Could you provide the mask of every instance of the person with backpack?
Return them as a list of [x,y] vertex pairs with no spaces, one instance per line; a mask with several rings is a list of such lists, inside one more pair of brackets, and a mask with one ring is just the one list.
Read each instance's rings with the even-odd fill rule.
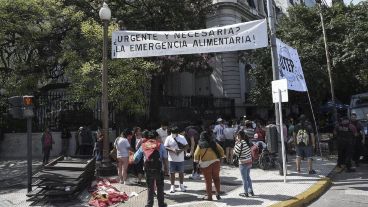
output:
[[42,150],[43,156],[43,165],[44,165],[48,164],[50,155],[50,151],[52,150],[52,146],[54,143],[54,141],[51,133],[48,127],[47,126],[44,132],[41,137]]
[[295,126],[294,130],[294,134],[293,134],[296,146],[296,164],[297,172],[301,172],[300,167],[302,158],[307,158],[308,160],[308,173],[311,174],[316,174],[315,170],[313,168],[312,164],[312,160],[313,152],[316,146],[316,144],[313,130],[311,126],[306,120],[306,115],[302,114],[299,119],[300,122]]
[[145,139],[134,155],[134,159],[135,163],[139,163],[143,156],[144,162],[144,167],[146,176],[147,188],[147,202],[146,207],[152,207],[154,203],[154,199],[155,187],[157,188],[157,198],[159,207],[165,207],[168,205],[164,201],[164,173],[162,170],[162,163],[164,166],[165,171],[167,171],[167,153],[165,148],[152,132],[148,132],[149,139]]
[[354,140],[358,133],[357,132],[356,128],[350,121],[347,117],[343,117],[339,124],[335,128],[334,132],[337,138],[338,144],[338,154],[337,167],[341,169],[342,165],[345,164],[346,168],[346,172],[355,172],[355,169],[352,169],[351,162],[353,154]]
[[188,144],[184,136],[180,135],[180,130],[177,126],[173,126],[170,131],[171,131],[171,135],[168,136],[165,141],[164,145],[168,153],[169,168],[170,174],[170,183],[171,181],[170,193],[175,193],[175,172],[179,173],[180,190],[183,192],[187,191],[186,190],[183,183],[184,179],[184,160],[185,152],[188,148]]
[[212,130],[206,130],[200,134],[200,138],[196,150],[194,154],[194,161],[198,162],[205,180],[206,187],[206,191],[207,195],[203,197],[203,200],[207,200],[212,201],[212,180],[214,184],[216,191],[216,196],[217,200],[221,200],[220,193],[220,167],[221,159],[224,158],[224,151],[222,147],[212,139]]

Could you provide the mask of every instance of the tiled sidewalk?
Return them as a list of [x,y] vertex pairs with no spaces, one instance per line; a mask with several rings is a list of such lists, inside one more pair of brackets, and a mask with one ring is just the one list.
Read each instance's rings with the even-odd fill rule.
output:
[[[164,201],[171,206],[203,207],[208,206],[212,207],[221,206],[268,206],[285,200],[290,199],[306,190],[318,181],[328,175],[333,169],[336,161],[323,159],[316,157],[314,160],[314,167],[317,171],[317,175],[308,175],[306,172],[307,161],[303,161],[302,166],[302,173],[299,174],[295,172],[295,165],[293,161],[288,164],[288,174],[286,183],[283,182],[283,176],[278,175],[278,170],[266,171],[255,169],[251,169],[251,177],[253,182],[253,186],[256,196],[247,198],[239,197],[238,194],[242,192],[242,186],[239,169],[224,164],[221,168],[221,188],[223,192],[222,200],[209,202],[200,200],[205,193],[205,185],[203,180],[192,180],[188,179],[189,174],[185,176],[184,184],[187,188],[187,192],[177,192],[173,194],[169,193],[169,180],[165,178],[165,191],[167,194]],[[26,189],[18,190],[12,189],[0,190],[0,206],[28,206],[32,203],[26,201]],[[139,186],[127,186],[120,184],[113,184],[119,189],[127,193],[136,192],[139,196],[132,197],[127,202],[115,205],[120,207],[143,207],[146,203],[147,193],[145,187]],[[88,206],[87,202],[89,198],[88,192],[83,192],[78,199],[69,203],[55,204],[51,206]],[[157,200],[154,205],[157,206]],[[175,183],[178,185],[178,181]]]
[[[222,166],[221,171],[221,186],[223,193],[222,200],[209,202],[200,200],[205,193],[205,187],[203,177],[201,181],[194,181],[189,179],[185,179],[184,184],[187,188],[187,192],[177,192],[173,194],[169,193],[169,179],[165,180],[165,189],[167,194],[164,201],[171,206],[190,206],[194,207],[215,206],[268,206],[285,200],[290,199],[306,190],[322,178],[326,177],[333,169],[336,161],[317,158],[314,159],[314,167],[317,171],[317,175],[310,175],[306,173],[306,162],[302,162],[302,173],[299,174],[295,172],[295,163],[289,163],[288,168],[288,174],[286,183],[283,182],[283,176],[278,175],[278,170],[266,171],[258,169],[251,169],[251,177],[253,182],[253,186],[256,196],[247,198],[240,197],[237,195],[243,191],[239,169],[226,165]],[[127,202],[118,206],[132,206],[130,207],[144,206],[146,199],[146,192],[144,188],[139,188],[135,187],[138,196],[132,198]],[[116,185],[123,191],[131,191],[132,186],[124,187],[119,184]]]

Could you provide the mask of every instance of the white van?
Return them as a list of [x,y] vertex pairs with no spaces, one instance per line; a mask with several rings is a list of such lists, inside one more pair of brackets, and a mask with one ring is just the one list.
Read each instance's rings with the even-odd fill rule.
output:
[[368,135],[368,92],[367,93],[357,94],[352,96],[351,99],[349,108],[348,113],[349,118],[351,114],[354,113],[357,115],[357,120],[361,121],[363,125],[365,130],[365,134]]
[[349,118],[351,114],[354,113],[357,115],[357,119],[360,120],[367,120],[368,118],[368,93],[364,93],[360,94],[352,95],[349,108]]

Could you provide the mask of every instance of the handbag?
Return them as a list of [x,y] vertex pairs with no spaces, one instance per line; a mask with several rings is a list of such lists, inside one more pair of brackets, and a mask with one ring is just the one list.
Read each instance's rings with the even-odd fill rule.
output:
[[205,151],[205,152],[200,159],[198,165],[201,169],[202,168],[200,164],[208,149],[207,147]]
[[177,144],[179,148],[180,149],[186,148],[184,147],[187,146],[177,141],[175,137],[174,139]]
[[235,155],[234,155],[232,160],[232,164],[236,167],[239,167],[239,158],[238,160],[239,157]]
[[112,150],[111,150],[109,154],[111,159],[115,161],[117,160],[117,152],[116,143],[119,137],[117,138],[116,138],[114,142],[114,146]]
[[117,159],[117,150],[115,146],[110,152],[110,154],[109,154],[111,159],[116,161]]

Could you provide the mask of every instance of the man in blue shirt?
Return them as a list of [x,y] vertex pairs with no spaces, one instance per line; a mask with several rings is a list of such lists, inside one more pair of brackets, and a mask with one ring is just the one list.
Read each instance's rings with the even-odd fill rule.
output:
[[167,173],[167,152],[164,146],[160,142],[157,138],[159,136],[155,136],[153,132],[149,132],[149,139],[144,140],[139,148],[134,155],[134,160],[137,164],[141,159],[144,155],[144,166],[146,175],[147,191],[148,194],[146,207],[152,207],[154,202],[154,197],[155,183],[157,188],[157,198],[159,207],[165,207],[168,205],[164,201],[164,173],[162,170],[162,162],[164,165],[165,173]]

